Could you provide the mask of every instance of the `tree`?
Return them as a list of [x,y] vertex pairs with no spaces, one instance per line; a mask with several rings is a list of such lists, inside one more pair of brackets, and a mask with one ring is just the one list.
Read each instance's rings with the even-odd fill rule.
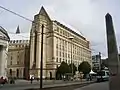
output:
[[88,74],[91,70],[91,66],[87,61],[83,61],[78,67],[79,72],[83,72],[83,74]]
[[57,68],[57,72],[56,73],[57,75],[56,76],[60,78],[62,78],[60,77],[65,75],[65,74],[70,72],[70,68],[69,68],[68,64],[63,61],[60,66],[60,67]]
[[72,65],[73,65],[73,70],[74,76],[76,71],[77,71],[77,67],[73,64],[72,64],[69,65],[70,69],[70,73],[72,73]]

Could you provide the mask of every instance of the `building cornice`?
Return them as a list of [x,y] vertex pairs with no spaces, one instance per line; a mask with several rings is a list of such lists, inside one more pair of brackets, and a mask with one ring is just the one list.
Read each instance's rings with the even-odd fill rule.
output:
[[54,22],[58,25],[72,33],[76,35],[85,40],[86,40],[86,38],[79,34],[74,31],[66,26],[55,20],[52,22]]

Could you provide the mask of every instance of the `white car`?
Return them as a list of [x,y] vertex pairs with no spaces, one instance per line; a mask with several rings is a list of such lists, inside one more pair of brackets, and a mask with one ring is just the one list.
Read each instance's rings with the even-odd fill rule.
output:
[[107,70],[103,70],[98,72],[97,73],[97,79],[98,83],[100,81],[108,81],[109,79],[109,71]]

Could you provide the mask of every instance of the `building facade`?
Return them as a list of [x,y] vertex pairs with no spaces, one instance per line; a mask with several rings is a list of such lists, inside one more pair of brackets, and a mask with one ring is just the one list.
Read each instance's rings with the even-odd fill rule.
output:
[[92,65],[93,71],[99,71],[101,67],[102,62],[101,61],[100,62],[101,58],[99,54],[97,55],[92,56]]
[[8,43],[10,39],[6,30],[0,26],[0,77],[6,77],[7,73],[7,67],[8,53]]
[[55,78],[57,66],[58,68],[63,60],[64,61],[69,64],[72,63],[73,63],[78,67],[79,64],[83,61],[87,61],[91,64],[92,59],[91,55],[91,51],[89,45],[89,41],[83,36],[79,33],[77,33],[74,29],[69,27],[66,25],[59,22],[55,20],[51,20],[51,19],[48,15],[44,8],[42,7],[39,13],[40,14],[35,15],[34,17],[34,21],[33,21],[31,30],[30,35],[30,75],[34,75],[36,77],[40,77],[40,70],[41,52],[41,35],[42,25],[44,25],[43,42],[43,78],[49,78],[51,73],[53,79],[54,78]]
[[8,77],[24,78],[26,78],[26,80],[29,76],[29,42],[28,38],[23,38],[27,36],[28,36],[28,35],[24,33],[20,33],[19,31],[19,27],[18,27],[15,34],[10,34],[10,37],[11,39],[9,43],[8,56],[8,61],[7,65],[8,69],[7,73]]

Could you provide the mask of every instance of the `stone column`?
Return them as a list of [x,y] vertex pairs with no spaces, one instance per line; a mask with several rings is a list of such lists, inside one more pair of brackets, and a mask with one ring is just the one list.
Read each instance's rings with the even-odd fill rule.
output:
[[0,46],[0,76],[6,76],[6,71],[7,67],[5,66],[7,66],[7,62],[6,51],[6,47],[2,46]]
[[111,74],[109,82],[109,90],[120,90],[120,74],[119,71],[120,73],[119,68],[119,60],[118,51],[117,47],[115,34],[113,26],[112,17],[110,14],[107,14],[105,17],[106,21],[106,25],[107,39],[108,53],[108,66]]
[[39,68],[40,71],[40,67],[41,55],[41,33],[39,31],[37,34],[37,44],[36,48],[37,46],[36,51],[36,68]]
[[30,69],[32,69],[34,61],[34,45],[35,41],[34,43],[35,39],[35,34],[32,32],[30,36]]

